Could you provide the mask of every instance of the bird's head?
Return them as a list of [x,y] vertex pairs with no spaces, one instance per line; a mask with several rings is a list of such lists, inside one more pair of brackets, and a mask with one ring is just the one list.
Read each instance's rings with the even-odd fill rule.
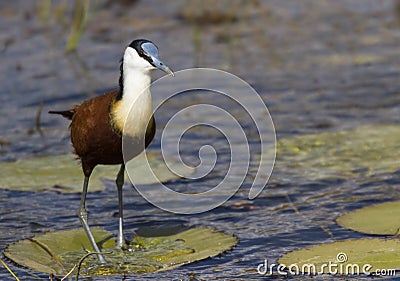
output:
[[159,69],[163,71],[168,74],[174,75],[171,69],[160,60],[158,53],[158,49],[156,45],[150,41],[143,39],[139,39],[131,42],[129,46],[126,48],[123,59],[125,67],[146,73],[152,72],[154,70]]

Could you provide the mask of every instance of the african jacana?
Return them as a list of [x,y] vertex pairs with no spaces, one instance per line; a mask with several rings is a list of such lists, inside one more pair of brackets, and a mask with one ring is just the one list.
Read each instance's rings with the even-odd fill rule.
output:
[[[148,40],[141,39],[132,41],[125,51],[120,66],[119,89],[96,97],[86,101],[69,110],[61,111],[49,111],[49,113],[60,114],[71,121],[70,127],[72,144],[76,155],[80,158],[84,176],[83,188],[78,215],[82,225],[95,251],[101,252],[89,228],[88,219],[85,203],[90,175],[95,167],[100,164],[110,165],[121,164],[116,180],[119,208],[119,227],[116,247],[123,248],[126,244],[123,234],[123,213],[122,188],[124,181],[124,172],[125,168],[122,150],[122,135],[127,135],[131,140],[144,143],[146,148],[155,136],[155,123],[152,114],[152,102],[150,90],[151,74],[154,70],[159,69],[169,74],[174,75],[172,71],[158,58],[158,48]],[[101,263],[106,263],[102,254],[98,254],[98,258]],[[137,155],[142,149],[130,157]]]

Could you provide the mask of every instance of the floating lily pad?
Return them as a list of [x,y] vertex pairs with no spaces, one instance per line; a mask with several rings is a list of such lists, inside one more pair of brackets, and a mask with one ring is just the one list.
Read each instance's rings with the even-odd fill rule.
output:
[[392,173],[400,169],[400,126],[390,125],[371,125],[367,126],[361,126],[352,130],[336,132],[329,132],[297,136],[298,137],[279,139],[277,147],[277,158],[274,169],[283,171],[295,177],[307,178],[314,180],[332,178],[339,178],[360,177],[367,178],[377,174]]
[[399,233],[400,225],[400,200],[395,202],[388,202],[371,206],[368,206],[345,214],[337,218],[337,223],[341,226],[353,230],[369,234],[384,235],[394,235]]
[[[62,155],[32,158],[18,160],[14,162],[0,162],[0,170],[2,171],[0,179],[0,188],[25,191],[37,191],[54,189],[60,192],[81,192],[83,183],[83,173],[79,162],[74,155],[70,154]],[[134,171],[143,176],[134,180],[139,184],[151,184],[158,180],[165,182],[179,178],[176,174],[172,173],[165,165],[163,161],[155,153],[148,153],[149,165],[157,176],[153,176],[143,163],[144,154],[139,155],[128,163],[129,169]],[[89,191],[97,191],[105,189],[101,179],[109,179],[114,181],[119,169],[119,165],[106,166],[104,165],[99,165],[94,170],[90,178]]]
[[[325,273],[338,274],[358,274],[354,270],[359,269],[359,273],[373,273],[379,270],[400,270],[400,240],[396,239],[381,239],[377,238],[371,239],[365,239],[340,241],[332,243],[319,245],[306,248],[291,252],[283,256],[278,260],[279,264],[292,271],[299,269],[299,272],[317,274]],[[337,270],[337,272],[333,272],[328,268],[329,263],[336,264],[331,270]]]
[[[104,252],[111,251],[113,252],[104,254],[107,264],[100,265],[95,255],[89,257],[84,260],[81,267],[80,276],[146,273],[171,269],[185,264],[215,256],[231,249],[239,242],[235,236],[204,227],[198,227],[190,228],[181,226],[179,227],[144,228],[137,230],[138,234],[131,243],[132,250],[121,251],[113,248],[115,244],[114,238],[111,233],[100,228],[93,228],[92,231],[96,241],[100,244]],[[4,255],[18,264],[36,271],[51,274],[64,275],[76,265],[82,257],[88,253],[92,248],[83,229],[76,229],[47,233],[43,235],[38,235],[31,239],[22,240],[11,245],[4,251]]]

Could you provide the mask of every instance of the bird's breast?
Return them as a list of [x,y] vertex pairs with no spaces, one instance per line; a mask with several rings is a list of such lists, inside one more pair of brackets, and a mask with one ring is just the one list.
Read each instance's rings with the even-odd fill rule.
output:
[[150,92],[146,92],[136,97],[127,97],[125,96],[120,100],[114,102],[111,107],[111,122],[115,128],[123,134],[126,140],[129,140],[131,147],[137,148],[138,151],[133,154],[137,154],[141,152],[145,145],[145,141],[146,133],[152,117],[152,105]]

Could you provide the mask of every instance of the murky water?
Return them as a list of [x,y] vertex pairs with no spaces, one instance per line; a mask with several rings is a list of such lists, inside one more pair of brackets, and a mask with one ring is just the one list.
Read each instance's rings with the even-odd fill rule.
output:
[[[79,45],[77,55],[64,55],[65,42],[68,32],[53,16],[39,20],[37,9],[41,2],[9,1],[0,4],[0,25],[3,31],[0,35],[1,81],[0,108],[0,161],[7,161],[39,155],[59,154],[71,151],[66,121],[46,114],[49,109],[63,109],[117,85],[119,62],[124,46],[134,38],[145,37],[157,43],[162,57],[175,71],[196,66],[225,69],[245,79],[261,94],[270,111],[279,137],[349,128],[365,124],[397,124],[400,119],[400,48],[400,19],[396,1],[343,0],[339,1],[277,1],[233,2],[225,12],[233,14],[235,19],[207,23],[193,2],[176,1],[167,4],[159,1],[139,1],[126,7],[125,0],[114,4],[109,1],[106,8],[99,4]],[[209,212],[188,216],[166,213],[149,204],[133,190],[125,190],[126,227],[131,234],[139,226],[168,222],[210,226],[237,235],[241,241],[234,250],[219,257],[198,262],[171,271],[137,276],[97,278],[93,280],[216,280],[259,280],[256,267],[266,258],[273,263],[284,253],[309,245],[365,236],[342,228],[335,224],[334,219],[344,212],[371,204],[400,198],[400,173],[383,175],[367,182],[353,180],[327,181],[289,180],[284,170],[274,171],[267,189],[254,201],[246,200],[253,173],[234,197],[222,206]],[[0,190],[0,251],[10,243],[39,233],[81,226],[76,214],[80,194],[35,193]],[[107,182],[106,191],[89,194],[90,225],[101,226],[115,233],[117,229],[117,200],[113,182]],[[225,139],[205,129],[221,153],[215,176],[194,182],[180,180],[170,186],[177,190],[202,189],[216,185],[229,157],[224,150]],[[157,120],[160,129],[165,125],[168,114],[194,102],[189,98],[168,103]],[[182,146],[188,161],[196,161],[197,152],[192,149],[203,144],[200,132],[195,132],[186,140],[191,144]],[[47,276],[13,266],[21,280],[46,280]],[[7,281],[11,278],[5,269],[0,268],[0,278]],[[209,98],[196,97],[196,102],[210,102]],[[332,279],[332,276],[318,276],[317,279]],[[210,0],[209,5],[220,5]]]

